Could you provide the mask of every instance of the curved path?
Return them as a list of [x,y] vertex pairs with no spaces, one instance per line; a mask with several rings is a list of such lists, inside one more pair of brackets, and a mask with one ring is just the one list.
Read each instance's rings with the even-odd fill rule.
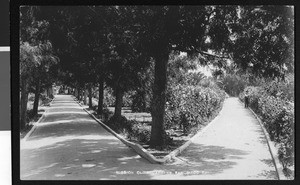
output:
[[70,95],[57,95],[53,102],[46,112],[44,118],[26,141],[22,140],[20,145],[21,153],[20,165],[21,180],[86,180],[123,179],[132,180],[137,179],[141,180],[154,179],[230,179],[277,179],[275,168],[262,131],[257,121],[251,114],[249,110],[243,108],[243,105],[235,98],[229,98],[225,101],[223,109],[218,120],[211,125],[180,155],[175,163],[166,165],[152,164],[142,158],[112,135],[103,128],[86,113],[73,99]]

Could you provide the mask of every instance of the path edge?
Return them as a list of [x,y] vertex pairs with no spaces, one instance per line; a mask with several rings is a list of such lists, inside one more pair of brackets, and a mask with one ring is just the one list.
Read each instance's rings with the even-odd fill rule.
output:
[[[271,141],[269,134],[266,130],[261,120],[257,114],[249,107],[248,108],[253,115],[254,115],[260,126],[262,130],[267,141],[268,148],[270,153],[273,160],[273,163],[275,167],[277,174],[278,179],[281,180],[288,180],[283,173],[283,168],[279,160],[278,154],[277,150],[274,145],[274,142]],[[238,98],[239,102],[243,104],[243,102]]]
[[86,112],[98,123],[105,129],[120,140],[123,143],[127,146],[133,149],[136,153],[150,162],[150,163],[155,164],[164,164],[165,162],[164,160],[158,159],[145,149],[140,145],[129,141],[124,138],[120,135],[118,134],[105,124],[100,120],[97,118],[85,108],[74,98],[74,99],[83,109]]
[[[38,120],[37,122],[33,123],[33,126],[27,134],[25,135],[23,139],[20,139],[25,142],[32,134],[36,129],[37,128],[39,123],[45,118],[46,114],[47,110],[48,112],[48,107],[46,107],[45,110],[42,115]],[[54,98],[49,102],[49,107],[50,107],[55,98],[56,98],[54,94]]]

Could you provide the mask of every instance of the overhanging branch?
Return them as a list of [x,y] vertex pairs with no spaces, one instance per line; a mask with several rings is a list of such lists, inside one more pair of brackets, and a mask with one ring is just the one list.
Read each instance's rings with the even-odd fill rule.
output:
[[227,56],[221,56],[213,54],[208,53],[203,51],[195,50],[198,52],[203,55],[205,55],[217,58],[226,59],[231,59]]
[[193,50],[189,49],[183,48],[176,46],[174,47],[173,45],[172,49],[184,52],[196,52],[202,55],[204,55],[216,58],[226,59],[230,59],[230,57],[228,56],[222,56],[214,54],[211,54],[204,51],[200,51],[199,49],[191,49]]

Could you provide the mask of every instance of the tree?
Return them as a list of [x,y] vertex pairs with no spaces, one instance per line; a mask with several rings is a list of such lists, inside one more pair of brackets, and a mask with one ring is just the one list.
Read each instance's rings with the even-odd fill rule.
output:
[[139,72],[144,71],[149,63],[147,59],[137,48],[137,38],[135,34],[134,29],[133,15],[130,8],[121,6],[122,7],[112,7],[110,15],[115,18],[111,20],[109,30],[109,37],[110,53],[108,57],[107,67],[108,73],[106,82],[108,86],[112,87],[116,98],[115,107],[115,117],[120,118],[121,114],[123,96],[125,92],[135,89],[139,81]]
[[[141,7],[133,7],[131,11],[136,15],[135,18],[136,22],[135,25],[139,39],[140,37],[140,46],[144,53],[155,59],[155,77],[153,89],[153,97],[151,114],[152,116],[152,121],[150,145],[151,147],[162,146],[165,144],[164,139],[165,134],[163,125],[164,123],[165,105],[167,81],[167,67],[169,56],[172,51],[180,51],[187,52],[189,56],[197,53],[203,56],[208,56],[207,49],[211,48],[221,53],[225,52],[224,48],[229,41],[229,37],[230,33],[226,24],[228,21],[236,16],[236,6],[230,6],[222,7],[214,6],[155,6],[153,7],[147,6]],[[210,39],[210,44],[206,41]]]
[[[20,114],[22,129],[24,125],[25,126],[27,107],[28,98],[29,86],[33,84],[35,85],[35,98],[33,111],[33,115],[37,115],[39,97],[41,90],[42,77],[45,77],[48,69],[52,62],[57,62],[57,58],[51,54],[51,43],[49,42],[35,46],[30,45],[28,42],[21,42],[20,47],[20,61],[21,93],[21,114]],[[45,53],[50,52],[47,54]]]
[[[136,15],[136,27],[142,50],[147,54],[155,59],[155,77],[153,90],[152,117],[152,126],[150,144],[151,147],[164,145],[164,129],[163,131],[165,98],[167,81],[166,74],[169,56],[172,51],[178,51],[187,52],[188,56],[196,56],[200,58],[205,58],[199,62],[206,65],[210,62],[218,62],[221,66],[225,64],[223,59],[228,58],[232,58],[237,64],[239,68],[246,69],[250,69],[253,73],[257,72],[262,75],[267,74],[277,77],[284,68],[293,68],[290,64],[293,48],[293,18],[291,8],[286,6],[263,6],[259,7],[255,6],[250,7],[230,6],[157,6],[153,7],[143,6],[144,7],[133,8],[132,12]],[[214,58],[218,60],[206,60],[206,59]],[[246,55],[251,60],[245,59]],[[214,52],[209,54],[209,50]],[[260,69],[263,63],[264,67]],[[244,51],[251,51],[247,53]]]
[[294,64],[294,30],[293,7],[285,6],[244,6],[239,8],[240,10],[240,16],[232,30],[234,36],[233,59],[238,66],[243,69],[248,71],[258,77],[271,77],[269,78],[279,77],[284,78],[284,75],[289,72],[293,72]]
[[24,128],[26,123],[26,117],[28,97],[29,90],[33,85],[35,88],[35,98],[33,111],[33,115],[37,114],[39,98],[42,86],[49,83],[40,79],[48,79],[44,77],[49,77],[47,74],[51,65],[59,60],[58,58],[52,54],[52,47],[51,42],[47,39],[47,35],[48,21],[36,21],[35,16],[36,7],[21,7],[21,18],[20,25],[21,23],[20,48],[20,69],[21,85],[20,83],[21,91],[20,121],[21,128]]
[[21,43],[20,46],[20,88],[21,92],[20,109],[20,125],[22,130],[25,127],[26,123],[27,114],[27,110],[28,94],[29,82],[31,79],[31,74],[33,69],[38,61],[38,57],[36,57],[39,51],[37,47],[30,46],[29,43]]
[[[277,76],[286,73],[285,68],[292,70],[293,50],[293,16],[290,12],[291,8],[284,6],[164,6],[89,6],[87,7],[42,7],[40,19],[49,21],[50,29],[50,37],[56,53],[60,57],[67,56],[62,64],[66,73],[70,73],[79,88],[84,88],[87,83],[99,83],[99,92],[103,87],[103,81],[114,89],[116,96],[116,115],[120,115],[121,110],[122,94],[128,90],[139,86],[138,71],[142,75],[146,71],[149,61],[154,60],[154,71],[153,94],[151,106],[152,123],[150,147],[163,146],[165,142],[164,119],[168,77],[168,63],[171,59],[173,53],[186,52],[189,58],[197,59],[201,65],[215,64],[219,68],[226,68],[226,58],[232,58],[237,67],[254,74]],[[97,82],[90,82],[94,78]]]
[[189,73],[190,70],[195,70],[197,67],[197,63],[196,59],[192,59],[187,57],[188,56],[181,56],[175,53],[171,53],[169,58],[168,67],[168,72],[167,77],[168,75],[168,86],[170,86],[178,84],[183,84],[192,83],[192,76],[194,76],[194,73]]
[[[81,91],[87,87],[90,92],[92,87],[98,84],[99,88],[98,114],[102,115],[103,105],[103,94],[105,77],[107,72],[105,63],[109,61],[110,50],[109,35],[113,16],[111,16],[111,7],[105,6],[101,6],[97,7],[93,6],[87,6],[83,7],[42,7],[40,19],[44,19],[49,20],[50,24],[51,33],[50,35],[57,53],[62,58],[64,58],[61,63],[62,70],[65,74],[63,80],[68,78],[67,83],[71,83],[77,90],[78,99]],[[89,93],[89,106],[91,106],[91,93]]]

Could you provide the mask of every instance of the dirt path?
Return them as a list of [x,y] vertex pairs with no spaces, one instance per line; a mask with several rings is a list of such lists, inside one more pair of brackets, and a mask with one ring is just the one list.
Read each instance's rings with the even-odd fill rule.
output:
[[187,149],[179,158],[177,162],[167,165],[158,165],[151,164],[122,143],[103,128],[95,121],[68,95],[57,95],[53,103],[46,113],[45,119],[40,124],[27,141],[21,140],[21,179],[25,180],[29,179],[34,180],[77,180],[126,179],[130,180],[137,179],[143,180],[152,179],[276,179],[275,169],[272,163],[271,157],[262,132],[258,124],[249,111],[243,108],[241,104],[236,99],[232,98],[227,99],[224,105],[224,109],[218,121],[212,125],[192,144]]

